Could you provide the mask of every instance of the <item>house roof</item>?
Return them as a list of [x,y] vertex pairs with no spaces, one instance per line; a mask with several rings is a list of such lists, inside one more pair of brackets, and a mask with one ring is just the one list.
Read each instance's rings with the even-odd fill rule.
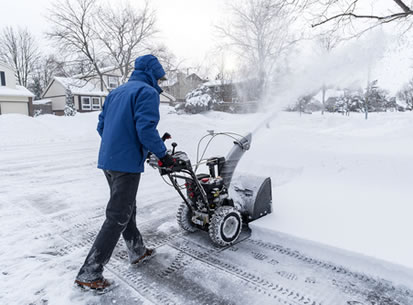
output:
[[207,82],[206,81],[203,85],[210,87],[215,86],[226,85],[238,83],[241,81],[225,80],[217,79],[219,80],[211,80]]
[[160,95],[160,99],[162,100],[166,100],[174,102],[175,100],[176,102],[176,98],[170,94],[166,93],[168,92],[163,91]]
[[[102,91],[93,84],[92,83],[85,80],[75,78],[55,77],[54,80],[60,83],[65,89],[70,88],[73,94],[78,95],[88,95],[107,96],[107,92]],[[47,88],[45,92],[47,92],[48,88]]]
[[175,73],[167,76],[167,80],[163,81],[162,82],[160,86],[163,87],[167,87],[175,85],[178,81],[178,75]]
[[16,85],[16,89],[0,86],[0,96],[15,96],[20,97],[18,96],[27,97],[33,97],[35,96],[33,93],[23,86]]
[[195,73],[193,73],[189,74],[186,78],[188,79],[193,78],[200,80],[198,81],[204,81],[202,78]]
[[174,72],[176,73],[171,73],[167,75],[167,80],[162,82],[161,85],[161,87],[169,87],[174,85],[183,79],[199,79],[197,80],[202,81],[204,80],[195,73],[192,73],[188,75],[186,73],[180,72]]

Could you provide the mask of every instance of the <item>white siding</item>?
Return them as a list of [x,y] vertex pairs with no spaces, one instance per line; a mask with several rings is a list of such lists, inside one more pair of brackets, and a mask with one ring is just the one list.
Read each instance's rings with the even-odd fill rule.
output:
[[79,95],[74,95],[74,97],[75,109],[78,110],[80,109],[79,100]]
[[53,82],[46,92],[43,96],[44,99],[50,99],[52,102],[52,110],[55,111],[60,110],[64,110],[65,104],[66,103],[65,96],[65,89],[59,82],[55,81],[53,81]]
[[66,100],[65,96],[61,97],[50,98],[52,101],[52,110],[55,111],[60,110],[64,110],[66,102]]
[[9,68],[8,66],[1,64],[0,65],[0,71],[4,71],[5,73],[6,87],[13,89],[16,89],[16,81],[14,71]]

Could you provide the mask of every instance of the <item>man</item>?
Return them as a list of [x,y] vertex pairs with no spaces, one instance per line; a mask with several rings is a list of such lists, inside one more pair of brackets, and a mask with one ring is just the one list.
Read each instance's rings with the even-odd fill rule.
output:
[[108,262],[121,234],[125,240],[131,264],[138,265],[154,256],[156,250],[145,247],[140,233],[136,226],[136,196],[141,174],[144,170],[144,162],[149,151],[156,155],[162,162],[164,166],[173,166],[173,159],[169,154],[156,128],[159,121],[159,95],[162,91],[157,83],[166,76],[163,68],[156,57],[152,55],[145,55],[136,59],[135,68],[128,82],[114,90],[108,95],[99,118],[97,130],[101,137],[101,144],[99,153],[98,168],[103,170],[110,188],[110,198],[106,211],[106,219],[86,259],[77,276],[75,283],[81,287],[95,289],[103,289],[110,286],[110,282],[102,276],[104,265]]

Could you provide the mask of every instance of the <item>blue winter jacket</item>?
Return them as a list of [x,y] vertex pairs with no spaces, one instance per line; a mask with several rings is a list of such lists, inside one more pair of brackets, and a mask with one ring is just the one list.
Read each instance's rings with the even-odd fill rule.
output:
[[156,128],[160,118],[159,109],[160,100],[159,95],[162,91],[158,85],[157,80],[165,75],[164,70],[155,56],[150,55],[146,55],[136,59],[135,64],[135,69],[127,83],[110,92],[105,101],[102,112],[99,116],[99,120],[97,130],[101,137],[101,143],[98,162],[98,168],[108,170],[132,173],[144,172],[144,163],[149,150],[159,158],[165,156],[167,150]]

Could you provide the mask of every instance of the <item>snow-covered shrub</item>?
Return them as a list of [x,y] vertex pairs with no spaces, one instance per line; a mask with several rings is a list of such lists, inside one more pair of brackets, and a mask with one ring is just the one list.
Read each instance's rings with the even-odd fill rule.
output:
[[75,116],[77,112],[76,109],[74,101],[74,97],[71,90],[68,88],[67,88],[65,93],[66,95],[66,102],[64,111],[64,115],[67,116]]
[[214,104],[216,104],[216,100],[213,96],[212,92],[207,86],[201,85],[201,86],[190,92],[186,96],[184,109],[186,112],[194,114],[206,111],[211,110]]
[[34,109],[33,117],[37,117],[42,114],[43,110],[42,112],[42,109],[36,109],[35,111]]

